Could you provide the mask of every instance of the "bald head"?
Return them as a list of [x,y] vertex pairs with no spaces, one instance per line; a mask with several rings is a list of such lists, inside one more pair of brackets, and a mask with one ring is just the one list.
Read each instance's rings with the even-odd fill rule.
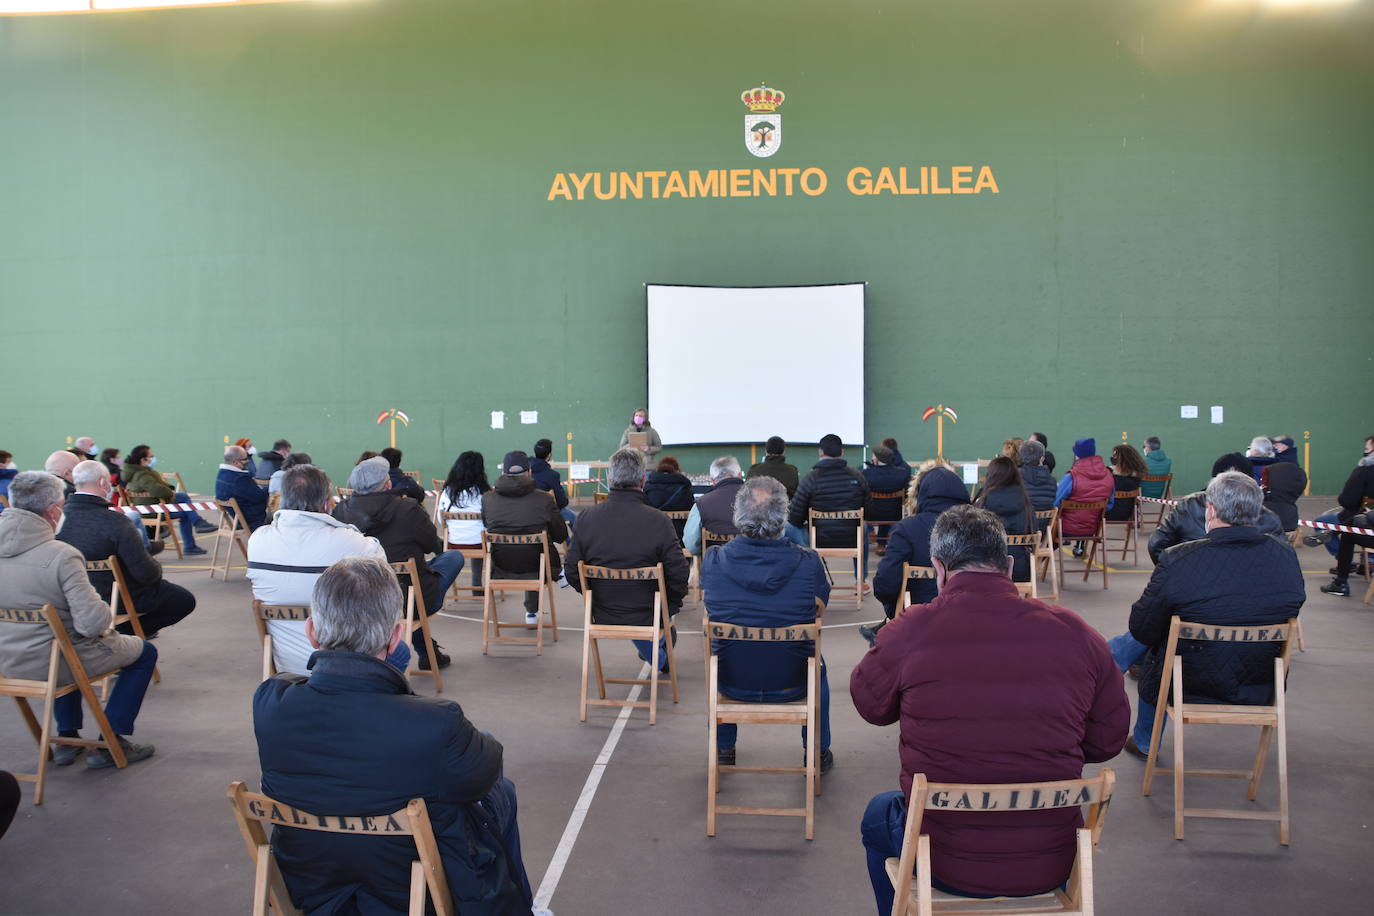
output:
[[72,481],[72,471],[82,459],[65,450],[50,453],[44,464],[44,470],[49,473],[68,481]]
[[99,496],[103,498],[107,497],[111,489],[110,473],[101,462],[92,460],[78,462],[72,472],[72,479],[78,492]]
[[94,438],[83,436],[76,439],[74,443],[74,447],[87,454],[93,454],[95,449],[96,444]]
[[247,452],[243,447],[236,445],[230,445],[224,449],[223,463],[228,464],[245,461],[247,457]]

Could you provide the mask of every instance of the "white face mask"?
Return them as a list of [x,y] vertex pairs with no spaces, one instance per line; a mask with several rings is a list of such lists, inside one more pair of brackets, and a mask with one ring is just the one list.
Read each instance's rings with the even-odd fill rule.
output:
[[87,454],[93,457],[97,455],[99,451],[99,448],[97,444],[92,444],[88,450],[87,448]]
[[13,461],[9,461],[4,467],[12,470],[17,469],[17,464]]

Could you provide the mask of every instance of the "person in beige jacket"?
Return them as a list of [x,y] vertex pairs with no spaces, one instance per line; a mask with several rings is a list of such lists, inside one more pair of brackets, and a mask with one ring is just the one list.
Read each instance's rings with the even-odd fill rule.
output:
[[[53,536],[63,520],[64,487],[60,479],[46,472],[32,471],[17,474],[10,486],[11,509],[0,515],[0,608],[37,609],[53,604],[89,677],[120,670],[105,711],[130,763],[152,756],[154,747],[128,742],[156,662],[157,652],[149,642],[113,631],[113,613],[89,582],[81,552]],[[0,624],[0,676],[44,680],[48,675],[52,634],[46,622]],[[60,736],[77,738],[82,724],[81,693],[73,692],[56,700],[53,713]],[[73,763],[81,748],[61,744],[53,748],[54,762],[61,767]],[[102,748],[89,752],[87,768],[97,769],[115,765],[108,751]],[[74,681],[65,660],[60,660],[59,683],[66,685]]]

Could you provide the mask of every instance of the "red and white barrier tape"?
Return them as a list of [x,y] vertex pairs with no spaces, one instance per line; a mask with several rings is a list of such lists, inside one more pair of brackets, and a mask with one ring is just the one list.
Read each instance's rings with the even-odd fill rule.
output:
[[1178,500],[1171,500],[1158,498],[1144,497],[1138,497],[1140,502],[1150,503],[1170,506],[1174,506],[1178,504]]
[[133,510],[142,515],[153,515],[165,512],[182,512],[199,510],[204,511],[216,511],[220,508],[214,501],[207,502],[194,502],[171,504],[139,505],[133,506],[114,506],[108,507],[113,511]]

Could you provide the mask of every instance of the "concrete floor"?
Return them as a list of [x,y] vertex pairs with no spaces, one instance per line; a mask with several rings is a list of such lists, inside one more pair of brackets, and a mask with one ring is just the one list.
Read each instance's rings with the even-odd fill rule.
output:
[[[149,689],[136,739],[157,744],[157,755],[124,771],[87,772],[83,765],[51,770],[44,806],[31,806],[31,786],[10,833],[0,843],[0,914],[243,913],[250,903],[252,869],[224,795],[231,779],[256,784],[258,772],[248,699],[258,682],[259,654],[241,568],[228,583],[210,580],[203,565],[170,563],[169,575],[198,594],[197,613],[158,639],[164,682]],[[869,796],[898,785],[897,728],[875,729],[856,716],[847,693],[848,673],[865,648],[854,627],[881,614],[870,598],[862,612],[836,607],[828,613],[824,650],[831,673],[835,766],[818,801],[816,839],[807,842],[799,819],[722,817],[716,838],[704,836],[706,729],[698,609],[683,611],[681,705],[662,698],[658,724],[650,728],[642,711],[628,718],[549,904],[556,913],[761,914],[869,913],[873,911],[857,824]],[[1308,652],[1295,656],[1290,691],[1293,834],[1290,848],[1279,847],[1274,825],[1241,821],[1189,821],[1186,842],[1171,839],[1172,801],[1166,784],[1144,799],[1138,791],[1143,765],[1125,754],[1112,762],[1119,784],[1097,857],[1097,907],[1103,914],[1368,913],[1374,894],[1374,727],[1367,700],[1374,694],[1374,607],[1320,594],[1330,561],[1322,550],[1299,548],[1310,592],[1302,614]],[[470,718],[505,743],[505,770],[518,786],[524,853],[532,884],[539,888],[589,773],[618,716],[614,709],[593,710],[586,725],[577,721],[581,610],[575,592],[562,588],[557,595],[564,638],[538,658],[523,648],[503,647],[483,658],[473,611],[458,606],[436,624],[439,638],[455,658],[445,675],[445,695],[462,703]],[[1151,567],[1142,549],[1140,567],[1114,564],[1110,590],[1070,578],[1061,600],[1108,636],[1120,631]],[[1253,751],[1252,731],[1214,728],[1190,743],[1190,763],[1201,766],[1242,766]],[[800,755],[792,729],[758,728],[741,732],[740,762],[794,762]],[[32,770],[36,751],[17,714],[0,711],[0,768]],[[791,805],[801,794],[796,777],[739,776],[724,792]],[[1243,805],[1240,787],[1226,780],[1189,782],[1190,803]],[[638,669],[628,648],[607,652],[628,673]],[[1306,519],[1332,502],[1315,496],[1303,504]],[[1260,803],[1274,804],[1271,764]],[[428,678],[418,678],[416,692],[433,693]]]

